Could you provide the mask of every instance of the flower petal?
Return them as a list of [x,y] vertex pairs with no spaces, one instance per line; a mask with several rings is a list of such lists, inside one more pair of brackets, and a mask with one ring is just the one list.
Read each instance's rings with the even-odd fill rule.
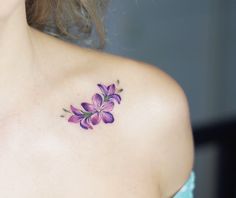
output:
[[83,116],[82,112],[78,109],[76,108],[72,105],[70,105],[70,107],[73,113],[78,116],[80,117]]
[[95,125],[96,125],[100,122],[101,118],[99,113],[97,112],[93,114],[90,118],[92,124]]
[[91,112],[95,112],[96,110],[96,109],[93,104],[90,104],[86,102],[82,102],[84,103],[81,103],[81,105],[86,111]]
[[80,122],[82,118],[78,116],[74,115],[70,116],[70,118],[68,119],[68,123],[69,122],[77,123]]
[[104,102],[102,106],[102,110],[107,111],[112,111],[114,107],[114,102],[110,101],[106,102]]
[[114,94],[116,89],[115,86],[115,84],[110,84],[112,85],[109,85],[107,89],[108,89],[108,95]]
[[106,86],[102,84],[97,84],[98,88],[99,87],[103,94],[107,95],[108,94],[108,90]]
[[102,104],[103,100],[101,95],[97,93],[93,95],[92,100],[95,107],[100,107]]
[[84,118],[86,119],[82,119],[80,123],[80,126],[85,129],[90,129],[88,128],[92,129],[94,128],[90,125],[89,120],[88,118]]
[[112,94],[110,97],[110,99],[113,99],[118,102],[119,105],[121,101],[121,99],[120,95],[116,94]]
[[110,123],[114,122],[114,118],[112,114],[109,112],[107,112],[103,111],[102,113],[101,111],[101,116],[104,123]]

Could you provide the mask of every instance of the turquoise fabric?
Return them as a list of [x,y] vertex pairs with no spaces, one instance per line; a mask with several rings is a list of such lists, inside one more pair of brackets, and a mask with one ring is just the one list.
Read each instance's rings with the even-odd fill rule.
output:
[[193,193],[195,186],[195,174],[193,170],[191,173],[191,174],[188,179],[182,187],[175,195],[173,198],[193,198]]

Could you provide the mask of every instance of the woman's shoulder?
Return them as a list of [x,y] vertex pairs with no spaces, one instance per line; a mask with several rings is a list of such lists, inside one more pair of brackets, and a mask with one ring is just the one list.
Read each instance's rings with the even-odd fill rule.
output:
[[119,78],[120,84],[124,91],[122,93],[123,105],[119,112],[121,128],[124,131],[129,133],[124,135],[131,136],[138,146],[142,146],[150,156],[152,169],[156,175],[157,180],[161,180],[160,188],[166,196],[172,196],[183,185],[188,178],[193,167],[194,150],[189,108],[188,99],[183,89],[175,79],[165,72],[156,66],[147,63],[106,53],[96,52],[92,50],[88,50],[93,61],[94,75],[100,77],[96,80],[111,83]]
[[117,125],[114,125],[115,129],[119,131],[121,135],[129,141],[132,145],[136,145],[138,149],[142,149],[144,154],[148,155],[155,180],[160,184],[160,188],[164,195],[168,197],[174,194],[184,184],[188,177],[193,166],[194,151],[193,150],[193,142],[189,111],[188,101],[184,90],[174,78],[156,66],[139,61],[91,49],[79,47],[73,44],[67,44],[60,41],[60,44],[55,44],[61,47],[58,57],[58,63],[63,64],[68,60],[69,65],[59,67],[63,70],[64,81],[69,81],[68,86],[74,90],[80,88],[81,92],[88,94],[93,93],[97,83],[102,83],[108,85],[119,80],[119,86],[123,89],[122,96],[122,103],[116,110]]

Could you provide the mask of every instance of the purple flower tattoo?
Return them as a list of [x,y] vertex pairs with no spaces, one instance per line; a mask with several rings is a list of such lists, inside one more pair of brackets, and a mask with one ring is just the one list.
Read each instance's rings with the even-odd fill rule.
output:
[[[70,105],[71,112],[65,109],[63,109],[65,112],[73,114],[69,117],[68,122],[76,123],[80,123],[80,126],[84,129],[93,129],[93,125],[97,125],[98,124],[102,121],[106,124],[115,122],[114,121],[114,117],[112,113],[111,112],[113,109],[116,101],[119,105],[121,101],[121,97],[118,93],[122,92],[124,90],[122,89],[117,89],[114,83],[110,85],[106,86],[100,83],[96,85],[100,88],[100,89],[102,93],[95,93],[92,97],[92,103],[82,102],[81,105],[83,109],[82,110],[77,108],[72,105]],[[119,84],[119,80],[117,80],[117,84]],[[63,117],[65,116],[60,116]]]
[[108,101],[110,100],[117,101],[118,104],[120,104],[121,99],[120,95],[119,95],[115,93],[116,89],[115,84],[112,84],[107,87],[105,85],[99,84],[98,85],[98,86],[102,92],[102,94],[104,97],[104,101]]

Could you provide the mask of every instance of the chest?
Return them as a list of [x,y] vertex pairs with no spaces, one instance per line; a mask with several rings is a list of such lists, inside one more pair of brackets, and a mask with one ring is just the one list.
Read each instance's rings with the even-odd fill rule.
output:
[[63,126],[57,127],[43,126],[39,119],[35,125],[27,123],[14,124],[1,127],[0,154],[0,197],[12,197],[27,198],[32,197],[36,198],[67,197],[81,197],[85,198],[128,197],[143,198],[147,197],[152,198],[156,198],[160,197],[156,180],[154,179],[148,157],[135,143],[123,138],[114,135],[117,131],[97,131],[97,134],[87,133],[80,131],[76,132],[68,129],[66,134]]

